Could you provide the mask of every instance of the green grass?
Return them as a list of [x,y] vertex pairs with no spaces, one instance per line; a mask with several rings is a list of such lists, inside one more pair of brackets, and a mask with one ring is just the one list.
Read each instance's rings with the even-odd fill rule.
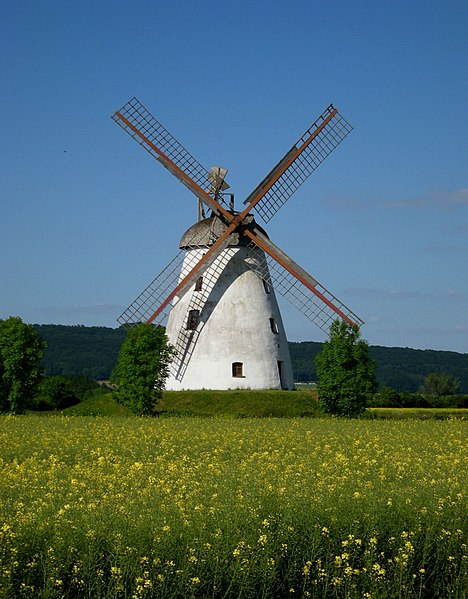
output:
[[[289,417],[322,415],[314,392],[309,390],[293,391],[269,390],[259,391],[243,390],[217,391],[201,390],[199,391],[165,391],[162,398],[157,404],[156,414],[160,416],[216,416],[239,417]],[[104,393],[99,390],[90,398],[76,405],[61,411],[64,415],[77,416],[120,416],[131,415],[130,411],[125,407],[118,404],[113,398],[111,393]]]
[[132,414],[128,408],[119,404],[112,396],[112,392],[103,392],[102,390],[98,389],[86,399],[75,405],[61,411],[61,413],[70,416],[131,416]]
[[37,599],[224,598],[291,597],[399,599],[414,597],[463,599],[467,592],[468,478],[467,424],[460,420],[430,421],[395,421],[306,418],[162,418],[2,416],[0,420],[0,597]]
[[[156,411],[159,416],[188,416],[263,417],[323,417],[324,415],[318,404],[316,392],[310,389],[300,389],[295,391],[268,390],[262,391],[247,390],[213,391],[206,390],[196,391],[165,391]],[[468,419],[468,409],[446,408],[370,408],[363,417],[385,419],[438,419],[457,418]],[[132,416],[131,412],[114,400],[111,393],[106,393],[98,389],[91,397],[74,406],[61,411],[64,415],[83,416]]]
[[314,416],[321,414],[315,392],[307,390],[290,391],[274,390],[240,390],[220,391],[202,390],[200,391],[165,391],[157,409],[159,414],[179,414],[203,416],[226,415],[237,417],[281,417]]

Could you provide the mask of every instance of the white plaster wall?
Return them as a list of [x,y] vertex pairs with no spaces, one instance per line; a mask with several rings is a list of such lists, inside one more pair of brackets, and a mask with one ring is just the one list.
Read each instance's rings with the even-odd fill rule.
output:
[[[201,311],[197,339],[188,364],[181,380],[171,375],[166,382],[166,389],[226,389],[245,388],[258,389],[281,388],[293,388],[293,378],[288,346],[281,317],[273,289],[267,293],[261,279],[245,265],[244,260],[247,255],[247,247],[228,247],[204,273],[205,292],[209,287],[210,276],[224,263],[228,262],[216,280]],[[186,329],[187,311],[193,294],[201,293],[191,290],[181,298],[175,298],[167,326],[167,334],[171,343],[175,345],[180,329]],[[182,278],[195,258],[200,258],[205,250],[199,249],[187,251],[181,274]],[[232,376],[232,362],[242,362],[244,373],[242,378]],[[269,318],[274,318],[278,333],[272,332]],[[282,361],[282,376],[280,381],[278,361]]]

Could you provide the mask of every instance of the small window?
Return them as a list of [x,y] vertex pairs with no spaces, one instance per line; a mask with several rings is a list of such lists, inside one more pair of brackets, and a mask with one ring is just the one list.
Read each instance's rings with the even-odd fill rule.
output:
[[187,330],[193,330],[197,328],[199,320],[199,316],[200,312],[199,310],[190,310],[188,314],[187,326]]
[[201,276],[196,280],[195,287],[195,291],[200,291],[202,290],[203,282],[203,277]]
[[232,376],[235,377],[239,378],[244,376],[243,373],[243,363],[239,362],[235,362],[233,363],[232,364]]
[[264,279],[262,279],[263,284],[265,292],[267,293],[271,293],[271,288],[268,282]]
[[275,318],[270,318],[269,320],[270,322],[270,326],[273,333],[277,334],[279,333],[278,328],[274,319]]

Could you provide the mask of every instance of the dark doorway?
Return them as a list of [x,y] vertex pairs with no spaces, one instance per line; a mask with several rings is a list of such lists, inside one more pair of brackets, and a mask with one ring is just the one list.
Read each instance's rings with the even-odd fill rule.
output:
[[284,381],[283,367],[284,363],[283,361],[277,361],[278,371],[280,380],[280,384],[282,389],[287,389],[287,388]]

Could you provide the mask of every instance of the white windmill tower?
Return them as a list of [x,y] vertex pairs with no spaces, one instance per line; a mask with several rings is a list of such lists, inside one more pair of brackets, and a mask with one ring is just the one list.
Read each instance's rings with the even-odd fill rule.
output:
[[[293,388],[293,379],[287,341],[274,291],[280,293],[326,333],[332,321],[338,317],[358,327],[363,322],[273,243],[251,214],[253,208],[266,223],[305,180],[353,128],[331,104],[245,200],[246,208],[240,212],[234,210],[233,195],[224,192],[229,187],[225,181],[226,169],[215,167],[208,171],[151,115],[137,99],[133,98],[112,116],[119,125],[196,195],[199,201],[199,220],[182,235],[179,253],[122,314],[117,321],[125,327],[143,321],[162,325],[168,315],[167,334],[175,352],[166,389]],[[205,207],[211,208],[211,216],[205,218]]]

